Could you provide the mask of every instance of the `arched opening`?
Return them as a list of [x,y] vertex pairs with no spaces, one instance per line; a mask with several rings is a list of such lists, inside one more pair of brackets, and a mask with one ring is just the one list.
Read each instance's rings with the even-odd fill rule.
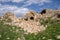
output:
[[46,13],[46,9],[42,11],[41,14],[45,14]]
[[30,20],[34,20],[34,17],[30,17]]
[[60,14],[58,14],[57,17],[60,18]]

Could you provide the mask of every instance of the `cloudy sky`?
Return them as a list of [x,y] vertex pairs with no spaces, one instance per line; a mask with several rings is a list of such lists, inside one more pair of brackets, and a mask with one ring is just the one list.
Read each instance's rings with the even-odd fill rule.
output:
[[60,0],[0,0],[0,16],[1,16],[6,12],[14,12],[14,14],[18,17],[23,16],[26,12],[30,10],[35,10],[33,11],[39,12],[43,10],[44,9],[60,9]]

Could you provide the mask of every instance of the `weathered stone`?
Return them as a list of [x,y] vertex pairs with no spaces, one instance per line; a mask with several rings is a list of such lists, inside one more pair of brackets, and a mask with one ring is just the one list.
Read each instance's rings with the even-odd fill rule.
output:
[[39,19],[43,19],[44,20],[50,18],[53,20],[53,19],[57,20],[55,19],[60,20],[60,10],[55,10],[45,9],[41,12],[39,13],[41,14],[35,13],[37,12],[31,11],[27,12],[26,15],[22,16],[24,17],[18,18],[13,14],[14,13],[8,12],[2,17],[2,20],[8,18],[9,18],[13,21],[9,23],[7,22],[5,22],[5,24],[14,25],[18,26],[22,28],[26,31],[30,33],[36,33],[44,31],[46,29],[47,25],[41,25],[39,21],[41,20]]
[[46,18],[51,17],[53,19],[60,19],[60,10],[55,10],[49,9],[45,9],[41,12],[39,13],[41,14],[43,19],[48,19]]

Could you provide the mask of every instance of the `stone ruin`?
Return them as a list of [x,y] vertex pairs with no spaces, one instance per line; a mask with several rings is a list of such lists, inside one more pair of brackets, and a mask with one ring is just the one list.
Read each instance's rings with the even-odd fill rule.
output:
[[41,15],[42,14],[39,14],[33,11],[29,11],[31,12],[27,12],[25,16],[23,17],[25,21],[38,21],[40,19]]
[[9,12],[5,14],[2,18],[3,19],[6,17],[8,17],[13,21],[9,23],[7,22],[4,24],[15,25],[22,28],[29,33],[36,33],[44,31],[46,29],[47,25],[45,26],[40,24],[40,22],[39,22],[41,18],[45,20],[46,19],[49,17],[51,17],[51,19],[55,19],[56,21],[56,19],[60,20],[60,10],[55,10],[46,9],[42,10],[42,12],[38,13],[37,13],[33,11],[30,11],[25,14],[27,15],[22,16],[24,17],[18,18],[13,14],[14,13]]
[[41,12],[39,13],[41,14],[43,19],[45,18],[46,19],[49,17],[51,17],[51,19],[55,19],[60,20],[60,10],[54,10],[50,9],[52,10],[48,9],[45,9]]

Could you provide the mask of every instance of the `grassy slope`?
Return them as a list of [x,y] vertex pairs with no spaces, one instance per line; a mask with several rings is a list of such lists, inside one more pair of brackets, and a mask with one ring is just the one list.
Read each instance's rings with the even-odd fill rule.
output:
[[[3,25],[2,21],[1,23],[0,21],[0,40],[17,40],[18,38],[18,37],[22,39],[23,40],[23,36],[24,36],[26,40],[49,40],[47,39],[52,40],[50,39],[55,40],[60,40],[56,38],[56,35],[60,35],[60,21],[54,20],[53,21],[47,20],[49,21],[44,21],[43,25],[44,24],[48,24],[48,26],[45,31],[37,34],[37,35],[32,34],[28,33],[30,34],[24,34],[24,30],[20,30],[22,29],[19,27],[7,25]],[[15,31],[18,29],[18,32]],[[49,25],[50,22],[51,25]]]

